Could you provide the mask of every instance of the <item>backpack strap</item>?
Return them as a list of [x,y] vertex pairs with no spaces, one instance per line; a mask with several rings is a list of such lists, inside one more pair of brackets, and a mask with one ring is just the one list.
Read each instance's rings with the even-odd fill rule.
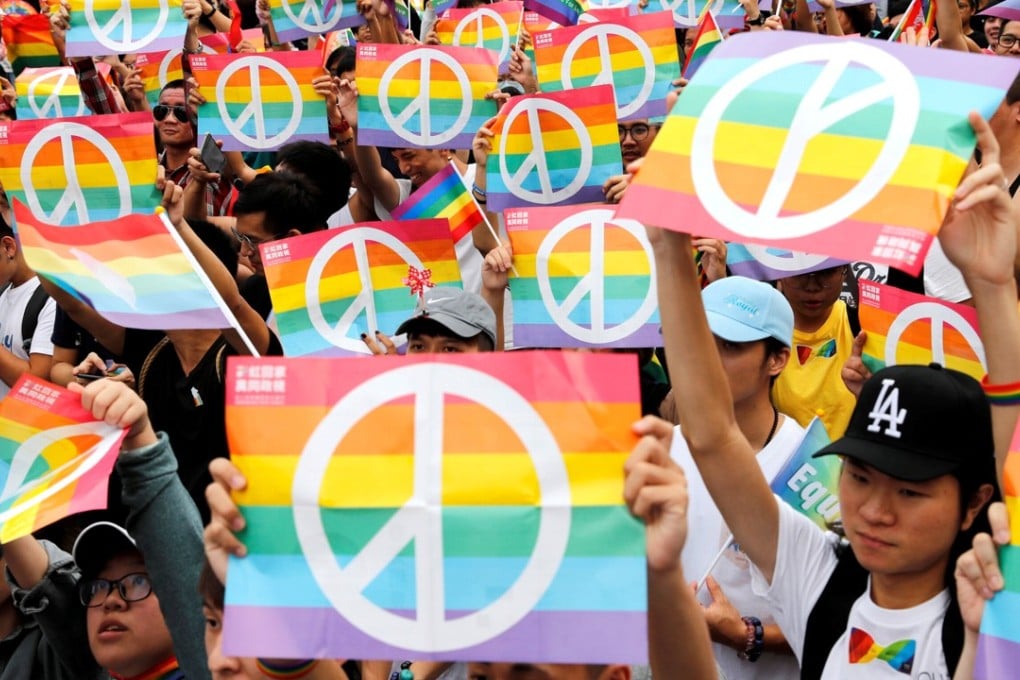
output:
[[144,400],[145,392],[145,382],[152,363],[158,355],[169,343],[169,338],[164,336],[150,351],[143,362],[138,379],[138,393]]
[[825,587],[810,613],[806,627],[801,664],[801,680],[819,680],[832,649],[846,630],[851,609],[855,601],[866,592],[868,573],[858,562],[849,546],[837,548],[838,563]]
[[38,324],[38,320],[43,308],[48,300],[49,296],[40,284],[38,285],[33,292],[27,304],[22,320],[22,333],[23,343],[22,347],[25,353],[29,355],[32,342],[32,339]]
[[961,613],[956,595],[955,588],[950,588],[950,602],[943,621],[941,636],[944,657],[951,676],[955,674],[962,652],[965,634]]

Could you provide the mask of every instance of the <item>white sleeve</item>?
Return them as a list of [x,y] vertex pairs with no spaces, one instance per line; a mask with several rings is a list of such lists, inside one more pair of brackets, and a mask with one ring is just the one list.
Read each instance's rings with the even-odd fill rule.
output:
[[750,568],[753,593],[767,599],[773,607],[773,613],[798,661],[802,658],[807,619],[836,567],[838,559],[834,549],[839,539],[835,534],[824,531],[777,496],[776,500],[780,510],[776,561],[771,585],[753,563]]
[[50,297],[44,305],[39,315],[29,350],[29,354],[40,354],[52,356],[54,349],[52,341],[52,337],[55,319],[56,302]]

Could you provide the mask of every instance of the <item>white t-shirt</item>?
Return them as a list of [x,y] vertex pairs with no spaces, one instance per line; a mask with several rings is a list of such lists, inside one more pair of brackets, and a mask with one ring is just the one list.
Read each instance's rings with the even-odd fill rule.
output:
[[[9,288],[0,295],[0,341],[5,349],[10,350],[18,359],[29,360],[29,354],[42,354],[52,356],[53,352],[52,336],[56,306],[53,299],[48,299],[40,312],[28,353],[23,350],[22,324],[25,311],[32,294],[40,284],[38,278],[33,278],[18,286]],[[10,387],[0,380],[0,398],[6,397]]]
[[[950,600],[948,591],[944,590],[929,600],[912,608],[895,610],[881,608],[871,600],[869,578],[868,589],[852,606],[846,630],[831,650],[821,680],[870,680],[914,678],[949,678],[941,640],[942,624]],[[779,535],[776,562],[771,587],[756,566],[751,568],[753,591],[772,602],[776,619],[798,659],[802,658],[806,624],[811,612],[837,565],[835,549],[838,537],[830,532],[826,532],[776,497],[780,507]],[[898,648],[899,652],[888,662],[877,657],[883,648],[890,652]]]
[[[723,545],[730,537],[730,532],[710,495],[678,426],[674,432],[671,456],[684,470],[687,480],[689,502],[688,509],[688,536],[681,556],[684,575],[690,581],[700,581]],[[749,559],[737,547],[731,547],[719,560],[711,573],[735,608],[744,616],[756,616],[765,625],[776,623],[769,601],[752,593]],[[799,665],[793,656],[766,652],[754,663],[740,659],[734,649],[723,644],[713,643],[716,660],[728,680],[758,679],[795,680],[799,677]],[[792,417],[785,417],[770,443],[756,457],[766,479],[771,481],[804,439],[804,430]],[[704,587],[698,596],[705,605],[712,600]]]

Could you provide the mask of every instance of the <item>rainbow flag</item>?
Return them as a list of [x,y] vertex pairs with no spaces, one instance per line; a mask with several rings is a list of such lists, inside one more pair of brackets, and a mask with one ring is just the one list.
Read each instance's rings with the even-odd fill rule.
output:
[[[230,359],[227,374],[227,429],[232,459],[248,480],[247,490],[234,497],[250,526],[239,536],[249,550],[245,559],[231,559],[226,597],[225,650],[231,655],[272,655],[290,658],[396,658],[575,663],[643,663],[647,659],[644,527],[622,505],[623,465],[636,440],[629,427],[639,417],[637,367],[633,357],[623,355],[537,352],[350,359]],[[283,413],[288,427],[277,426]]]
[[841,518],[838,498],[838,485],[842,462],[840,456],[811,457],[831,442],[821,419],[815,416],[807,426],[803,440],[771,482],[771,490],[786,503],[806,516],[822,529],[829,530]]
[[446,12],[456,7],[457,0],[437,0],[434,4],[434,10],[437,17],[442,15]]
[[454,244],[470,235],[474,228],[484,223],[485,218],[452,161],[445,168],[416,190],[391,213],[392,217],[397,220],[447,219]]
[[[218,32],[203,36],[202,35],[199,39],[202,44],[212,49],[216,54],[225,54],[230,53],[229,38],[228,33],[222,32]],[[241,40],[247,40],[255,49],[258,54],[266,51],[264,37],[260,27],[255,27],[241,31]]]
[[1003,493],[1009,516],[1012,535],[1010,543],[999,549],[1000,569],[1005,581],[1005,587],[986,603],[981,624],[974,677],[979,680],[995,680],[1012,677],[1020,662],[1020,628],[1016,625],[1020,617],[1020,427],[1014,434],[1005,465],[1003,480]]
[[[561,92],[514,97],[500,112],[494,127],[496,134],[492,141],[494,152],[488,165],[487,186],[487,209],[494,211],[529,205],[562,205],[601,201],[603,184],[611,177],[623,173],[613,90],[608,84]],[[531,127],[536,120],[539,128]]]
[[673,89],[672,82],[680,76],[675,31],[670,16],[664,12],[654,12],[608,21],[602,21],[537,33],[533,37],[539,87],[542,92],[557,92],[597,84],[611,83],[614,88],[617,118],[622,121],[660,116],[667,114],[666,97]]
[[703,18],[698,28],[694,43],[685,60],[682,71],[685,78],[690,79],[715,47],[723,42],[723,36],[712,13],[708,11]]
[[15,82],[18,98],[16,106],[18,120],[48,119],[90,115],[83,99],[74,69],[69,67],[26,68],[17,77]]
[[[889,264],[916,275],[946,214],[951,197],[974,150],[975,139],[966,117],[972,109],[989,118],[1016,74],[1015,64],[947,50],[924,51],[879,41],[841,40],[803,33],[762,31],[735,35],[716,50],[673,109],[621,203],[618,215],[648,224],[725,240],[759,244],[847,259]],[[837,79],[817,81],[835,56],[848,65]],[[826,93],[810,89],[816,80]]]
[[0,403],[0,475],[3,487],[0,497],[0,541],[7,543],[73,514],[106,507],[108,478],[116,461],[126,431],[96,420],[81,405],[81,396],[25,373]]
[[0,122],[0,182],[9,194],[28,205],[37,219],[64,226],[117,218],[132,213],[149,213],[160,203],[161,195],[155,188],[157,168],[151,112],[138,112],[73,118]]
[[432,285],[461,287],[461,277],[447,220],[432,219],[395,222],[376,222],[352,225],[339,229],[299,236],[264,245],[261,252],[280,337],[286,355],[330,357],[371,354],[359,336],[380,331],[391,335],[403,321],[413,315],[417,300],[406,283],[412,268],[426,275]]
[[163,51],[178,48],[182,45],[188,25],[182,11],[182,0],[70,0],[70,29],[67,33],[65,52],[68,57],[115,55],[127,53]]
[[886,366],[901,364],[927,365],[933,361],[968,374],[980,381],[986,374],[983,345],[980,337],[976,310],[972,307],[952,303],[869,281],[861,280],[859,284],[858,306],[861,328],[869,334],[863,350],[862,360],[873,373]]
[[56,67],[61,65],[61,60],[50,33],[48,16],[43,14],[29,14],[25,15],[9,14],[0,18],[0,34],[7,49],[7,56],[16,75],[26,68]]
[[587,0],[524,0],[525,9],[533,11],[546,18],[563,26],[571,26],[577,24],[579,18],[587,9],[588,4]]
[[613,208],[602,203],[578,206],[507,209],[504,214],[519,277],[513,280],[512,288],[514,345],[518,347],[654,347],[662,344],[654,271],[654,259],[643,225],[629,220],[615,220]]
[[496,88],[498,73],[495,54],[489,51],[463,47],[368,44],[358,44],[356,72],[359,93],[358,104],[358,143],[395,148],[417,147],[450,149],[470,148],[476,131],[496,112],[495,104],[484,96]]
[[727,265],[733,274],[761,281],[771,282],[783,278],[805,274],[847,264],[844,260],[768,247],[731,243],[727,245]]
[[271,24],[280,43],[288,42],[314,35],[319,35],[350,26],[355,26],[365,23],[363,17],[358,13],[356,3],[350,0],[345,1],[341,0],[269,0]]
[[933,37],[935,30],[936,0],[912,0],[903,16],[888,39],[889,42],[898,42],[902,34],[907,28],[912,26],[918,34],[926,29],[928,38]]
[[316,93],[311,83],[314,78],[325,73],[318,53],[305,51],[277,51],[264,54],[193,55],[189,60],[195,77],[207,99],[207,103],[199,107],[199,135],[208,133],[223,141],[223,151],[273,151],[286,143],[301,140],[330,142],[325,100]]
[[434,28],[441,44],[460,47],[486,48],[498,54],[497,63],[502,64],[507,63],[518,40],[519,33],[523,20],[523,3],[516,0],[508,0],[470,9],[450,9],[435,23]]
[[132,215],[111,221],[95,222],[82,226],[60,227],[40,222],[16,199],[13,204],[17,232],[26,261],[40,275],[91,307],[108,321],[126,328],[163,330],[176,329],[215,329],[238,328],[237,322],[164,214]]
[[[743,29],[746,14],[738,0],[687,0],[678,3],[670,0],[652,0],[651,6],[658,10],[671,12],[675,28],[697,28],[706,14],[713,14],[718,27],[727,29],[736,28]],[[772,7],[770,2],[765,8]]]
[[979,16],[989,16],[1001,18],[1007,20],[1020,20],[1020,0],[1002,0],[1004,1],[987,7],[978,13]]
[[135,68],[142,79],[147,99],[152,107],[158,103],[159,94],[161,90],[167,83],[184,78],[182,62],[182,53],[180,49],[170,51],[151,53],[141,53],[136,56]]

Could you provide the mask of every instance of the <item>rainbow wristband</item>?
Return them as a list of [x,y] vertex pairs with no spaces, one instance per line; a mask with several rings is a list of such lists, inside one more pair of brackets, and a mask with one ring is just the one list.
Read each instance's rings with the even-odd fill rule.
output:
[[987,374],[981,381],[982,387],[990,404],[994,406],[1008,406],[1020,404],[1020,382],[1008,384],[994,385],[990,383]]
[[286,663],[276,662],[272,663],[263,659],[256,659],[256,664],[259,671],[270,678],[281,680],[290,680],[304,677],[312,671],[316,664],[317,660],[298,661]]

